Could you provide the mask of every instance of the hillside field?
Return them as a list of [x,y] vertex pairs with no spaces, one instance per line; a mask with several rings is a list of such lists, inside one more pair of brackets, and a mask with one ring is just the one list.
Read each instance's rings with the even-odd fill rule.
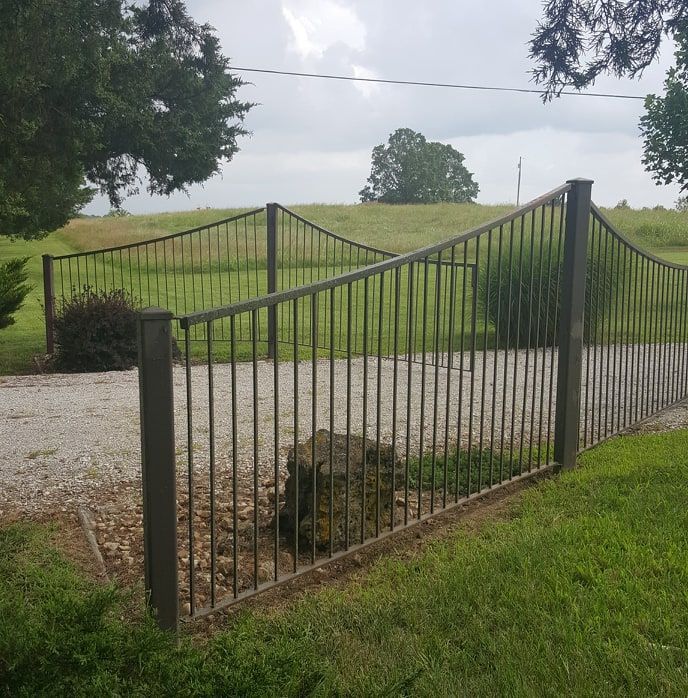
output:
[[[42,240],[27,242],[0,237],[0,262],[15,256],[30,256],[29,269],[34,290],[16,317],[16,324],[0,332],[0,374],[28,373],[34,369],[32,357],[44,351],[44,327],[42,300],[42,254],[59,255],[146,240],[219,220],[247,210],[243,209],[210,209],[139,216],[80,218],[75,219],[62,229]],[[504,214],[514,207],[508,205],[448,204],[395,206],[378,204],[350,205],[309,204],[290,206],[298,214],[342,236],[380,248],[402,253],[451,237]],[[673,262],[688,263],[688,214],[670,210],[609,209],[604,211],[618,229],[641,247]]]

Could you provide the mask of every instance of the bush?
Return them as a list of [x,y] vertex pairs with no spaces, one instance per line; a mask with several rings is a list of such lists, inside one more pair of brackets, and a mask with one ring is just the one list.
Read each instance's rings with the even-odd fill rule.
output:
[[121,289],[97,292],[85,285],[82,292],[67,300],[57,312],[55,320],[55,337],[57,348],[52,362],[55,369],[70,372],[89,372],[130,369],[137,364],[137,316],[133,298]]
[[[523,245],[523,254],[521,260],[519,244],[515,244],[511,261],[511,274],[508,245],[504,248],[500,259],[494,249],[488,277],[486,262],[482,261],[478,274],[478,295],[483,314],[497,331],[499,346],[507,347],[550,346],[557,343],[554,319],[560,317],[560,290],[561,266],[558,242],[545,240],[531,247],[531,239],[525,238]],[[616,266],[612,270],[609,258],[605,266],[604,256],[588,253],[586,286],[590,292],[586,293],[586,320],[584,324],[584,340],[588,339],[591,319],[594,325],[603,316],[610,304]]]
[[31,286],[25,283],[29,277],[25,267],[29,258],[16,258],[8,261],[0,266],[0,330],[5,328],[15,323],[13,315],[22,305],[28,293],[32,290]]

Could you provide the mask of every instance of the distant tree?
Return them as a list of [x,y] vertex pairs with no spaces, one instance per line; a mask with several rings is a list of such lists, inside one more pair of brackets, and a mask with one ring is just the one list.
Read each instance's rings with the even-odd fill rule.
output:
[[241,124],[251,105],[235,98],[242,80],[230,74],[228,60],[220,51],[219,43],[210,26],[194,23],[181,0],[150,0],[133,4],[125,0],[0,0],[0,219],[0,234],[36,238],[65,224],[98,190],[108,196],[113,207],[119,208],[124,196],[137,192],[141,173],[147,173],[149,192],[168,195],[217,173],[220,160],[231,158],[237,150],[236,137],[245,132]]
[[646,112],[640,124],[644,142],[643,163],[657,183],[668,184],[678,182],[683,190],[688,189],[688,3],[682,0],[545,0],[543,16],[530,43],[530,54],[537,64],[533,73],[536,81],[546,87],[545,101],[557,95],[566,87],[582,89],[593,84],[600,75],[607,73],[620,77],[638,77],[657,58],[663,39],[668,38],[677,42],[676,65],[668,71],[664,96],[649,95],[645,101]]
[[628,209],[630,209],[630,205],[627,199],[626,200],[625,198],[621,200],[616,204],[615,209],[623,210]]
[[479,187],[464,165],[465,156],[449,145],[436,142],[428,142],[423,135],[407,128],[400,128],[390,135],[388,143],[376,146],[372,152],[371,172],[366,185],[359,193],[362,202],[407,203],[468,202],[475,200]]

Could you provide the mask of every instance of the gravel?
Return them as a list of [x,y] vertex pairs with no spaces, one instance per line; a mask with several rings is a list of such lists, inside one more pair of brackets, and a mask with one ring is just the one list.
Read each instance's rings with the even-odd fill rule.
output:
[[[136,370],[127,372],[11,377],[0,378],[0,515],[74,509],[80,504],[100,504],[119,496],[138,497],[140,477],[140,452],[138,378]],[[398,361],[396,427],[398,449],[406,452],[407,400],[410,396],[409,447],[417,452],[422,437],[424,451],[455,442],[461,412],[461,443],[468,443],[472,383],[474,392],[472,435],[475,444],[482,434],[484,446],[509,444],[513,430],[514,443],[527,440],[533,424],[533,444],[547,439],[550,373],[556,374],[556,366],[550,366],[551,352],[531,354],[526,373],[524,351],[519,351],[519,368],[514,379],[514,352],[492,351],[478,355],[474,373],[452,370],[447,400],[447,369],[426,366],[424,390],[421,364],[411,363],[411,390],[407,391],[409,363]],[[394,361],[369,358],[366,396],[367,436],[375,438],[379,426],[381,440],[390,441],[394,430]],[[246,363],[237,365],[237,462],[240,479],[252,479],[254,458],[253,419],[253,366]],[[259,476],[263,479],[274,472],[273,363],[264,361],[257,363],[258,449]],[[214,366],[216,468],[226,473],[231,465],[231,377],[229,365]],[[192,369],[194,465],[202,476],[207,467],[209,450],[208,373],[204,365]],[[279,465],[283,474],[289,447],[293,444],[294,364],[279,363]],[[603,402],[612,401],[618,406],[639,393],[638,386],[623,378],[623,365],[610,359],[609,371],[601,364],[604,376],[616,371],[616,379],[599,387],[599,379],[582,367],[591,387],[587,400],[592,404],[592,386],[595,382],[597,415]],[[313,374],[310,361],[298,364],[299,441],[309,437],[312,427]],[[183,368],[176,366],[174,372],[178,465],[181,474],[186,466],[186,386]],[[317,361],[316,403],[316,428],[330,428],[330,361]],[[351,431],[363,433],[363,359],[355,358],[351,366]],[[347,362],[334,361],[334,430],[346,430]],[[684,404],[648,421],[643,429],[687,426],[688,407]],[[377,380],[380,384],[380,414],[377,418]],[[455,356],[455,365],[461,365],[461,356]],[[460,380],[464,381],[459,401]]]

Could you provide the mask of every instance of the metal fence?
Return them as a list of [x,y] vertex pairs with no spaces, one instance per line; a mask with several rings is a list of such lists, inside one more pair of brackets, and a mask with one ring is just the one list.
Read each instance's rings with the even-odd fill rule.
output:
[[[162,307],[179,316],[309,284],[395,257],[394,253],[346,239],[275,203],[269,203],[264,207],[182,232],[130,244],[59,256],[44,255],[43,260],[47,352],[55,350],[54,317],[64,303],[87,288],[97,293],[123,289],[139,307]],[[295,326],[283,316],[281,307],[262,315],[254,328],[246,317],[239,317],[235,337],[236,342],[251,343],[255,329],[260,354],[274,355],[277,343],[292,344],[294,332],[300,345],[311,346],[307,320],[309,309],[304,305],[299,326]],[[216,339],[228,339],[228,319],[215,322],[213,330]],[[343,297],[340,292],[337,338],[343,349]],[[204,325],[196,325],[188,338],[193,342],[206,342]],[[356,296],[353,300],[354,325],[358,328],[363,299]],[[385,298],[372,297],[373,304],[393,303],[389,291]],[[470,288],[474,289],[476,268],[469,264]],[[360,351],[360,339],[352,351]],[[321,347],[326,348],[327,340],[323,337]]]
[[[174,369],[171,358],[172,313],[153,309],[140,315],[140,370],[146,584],[162,627],[175,628],[180,617],[198,618],[348,554],[368,544],[503,485],[555,467],[573,467],[578,453],[686,396],[688,376],[686,369],[686,276],[688,270],[647,255],[621,236],[591,202],[591,181],[574,180],[506,216],[441,243],[404,255],[360,259],[364,249],[334,236],[307,231],[309,223],[280,207],[268,212],[268,227],[282,251],[270,294],[177,316],[186,351],[185,365]],[[192,363],[191,341],[199,333],[205,338],[203,363]],[[261,345],[259,328],[272,324],[279,339],[270,348]]]

